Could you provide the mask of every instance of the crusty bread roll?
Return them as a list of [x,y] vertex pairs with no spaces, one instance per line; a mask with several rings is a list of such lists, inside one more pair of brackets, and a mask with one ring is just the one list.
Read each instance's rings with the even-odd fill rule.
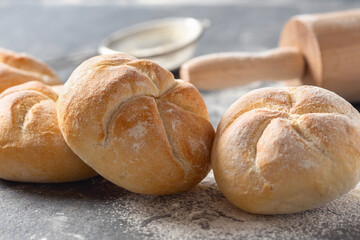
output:
[[59,96],[61,95],[63,91],[64,85],[60,84],[62,85],[56,85],[50,86],[53,91]]
[[56,103],[57,95],[47,86],[39,82],[34,81],[8,88],[0,96],[0,178],[8,180],[24,182],[38,182],[42,183],[65,182],[85,179],[96,175],[96,173],[76,156],[67,145],[62,136],[58,126],[56,111]]
[[226,112],[219,123],[212,151],[212,165],[217,184],[222,192],[230,202],[242,209],[252,213],[265,214],[280,214],[293,213],[317,207],[329,202],[347,192],[356,185],[360,176],[360,114],[347,102],[336,94],[318,87],[303,86],[292,88],[265,88],[253,91],[237,100]]
[[62,84],[56,73],[49,67],[44,63],[32,57],[25,54],[22,54],[3,49],[0,49],[0,93],[9,87],[24,83],[30,81],[39,81],[44,83],[48,85],[55,85]]
[[72,150],[84,161],[104,177],[114,183],[130,191],[147,194],[169,194],[186,190],[200,182],[208,174],[210,167],[210,155],[214,134],[214,130],[209,120],[206,106],[201,95],[193,85],[179,80],[175,80],[172,74],[151,61],[141,60],[122,54],[113,54],[94,57],[81,64],[73,73],[64,86],[63,94],[59,98],[57,105],[60,129],[66,141]]

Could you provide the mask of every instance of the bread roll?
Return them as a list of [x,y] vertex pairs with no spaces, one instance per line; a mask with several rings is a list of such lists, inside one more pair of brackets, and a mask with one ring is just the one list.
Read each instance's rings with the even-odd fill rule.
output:
[[147,194],[166,194],[175,193],[186,190],[200,182],[208,174],[210,167],[210,155],[214,134],[214,130],[209,120],[206,106],[201,95],[193,85],[179,80],[175,80],[172,74],[151,61],[141,60],[122,54],[114,54],[94,57],[81,64],[73,73],[64,86],[63,94],[59,98],[57,105],[60,128],[66,141],[72,150],[84,161],[104,177],[114,183],[130,191]]
[[57,95],[47,86],[39,82],[34,81],[8,88],[0,96],[0,178],[13,181],[45,183],[65,182],[85,179],[96,175],[96,173],[76,156],[67,145],[62,136],[58,126],[56,111],[56,103]]
[[53,70],[45,64],[34,58],[27,55],[13,52],[8,50],[0,49],[0,93],[9,87],[24,83],[30,81],[39,81],[44,83],[48,85],[56,85],[61,84],[61,81]]
[[60,85],[56,85],[50,86],[53,91],[59,96],[62,94],[64,86],[62,84]]
[[291,88],[265,88],[253,91],[242,97],[231,106],[222,117],[218,127],[212,151],[212,165],[217,184],[222,192],[229,201],[238,207],[248,212],[262,214],[282,214],[298,212],[318,207],[333,200],[346,193],[359,182],[360,172],[360,114],[347,102],[336,94],[318,87],[303,86]]

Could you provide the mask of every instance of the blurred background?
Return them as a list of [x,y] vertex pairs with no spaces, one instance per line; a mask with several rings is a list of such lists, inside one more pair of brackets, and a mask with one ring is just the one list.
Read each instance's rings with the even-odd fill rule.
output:
[[[192,0],[95,0],[0,0],[0,47],[30,54],[37,57],[46,62],[58,71],[63,82],[67,79],[73,70],[84,60],[97,54],[98,46],[104,38],[115,31],[149,20],[171,17],[192,17],[198,19],[210,19],[211,27],[206,29],[199,41],[194,56],[204,55],[210,53],[234,51],[259,51],[276,47],[282,27],[287,20],[296,14],[323,12],[359,8],[360,2],[355,0],[225,0],[221,1],[211,0],[196,1]],[[230,89],[222,91],[202,92],[208,105],[212,123],[216,126],[221,115],[230,104],[243,94],[253,88],[269,85],[267,83],[255,83],[250,86]],[[177,70],[172,72],[177,76]]]

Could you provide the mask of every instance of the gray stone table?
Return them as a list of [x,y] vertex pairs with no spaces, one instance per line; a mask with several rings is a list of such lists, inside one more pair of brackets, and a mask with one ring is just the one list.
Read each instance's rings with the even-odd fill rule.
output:
[[[238,239],[242,238],[305,239],[360,239],[360,187],[339,199],[318,209],[312,210],[297,214],[276,216],[265,216],[248,214],[231,205],[222,195],[211,173],[202,183],[188,192],[169,196],[150,196],[135,194],[122,189],[99,177],[77,183],[57,184],[27,184],[4,181],[0,180],[0,239]],[[205,5],[200,3],[187,5],[133,5],[115,4],[115,1],[106,1],[106,5],[90,4],[86,5],[66,4],[48,0],[43,4],[33,1],[0,1],[0,47],[27,52],[49,63],[57,70],[64,81],[78,64],[85,59],[96,54],[96,49],[101,39],[113,31],[143,21],[162,17],[185,16],[211,19],[212,26],[201,39],[196,55],[222,51],[257,51],[275,47],[283,24],[294,14],[330,11],[360,7],[360,2],[347,0],[336,1],[314,0],[295,1],[287,0],[263,1],[258,0],[250,1],[241,0],[234,3]],[[251,89],[274,84],[266,83],[255,83],[248,86],[219,91],[203,92],[205,100],[208,105],[211,121],[216,126],[222,114],[231,103]]]

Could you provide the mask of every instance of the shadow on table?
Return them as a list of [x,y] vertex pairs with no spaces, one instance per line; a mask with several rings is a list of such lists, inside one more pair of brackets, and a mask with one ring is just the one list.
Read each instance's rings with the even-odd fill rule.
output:
[[25,194],[29,194],[40,195],[49,198],[79,199],[83,198],[86,199],[98,199],[119,198],[125,194],[125,195],[130,193],[128,191],[115,185],[99,176],[87,180],[65,183],[44,184],[40,183],[21,183],[3,180],[0,180],[0,189],[14,191],[20,191]]

